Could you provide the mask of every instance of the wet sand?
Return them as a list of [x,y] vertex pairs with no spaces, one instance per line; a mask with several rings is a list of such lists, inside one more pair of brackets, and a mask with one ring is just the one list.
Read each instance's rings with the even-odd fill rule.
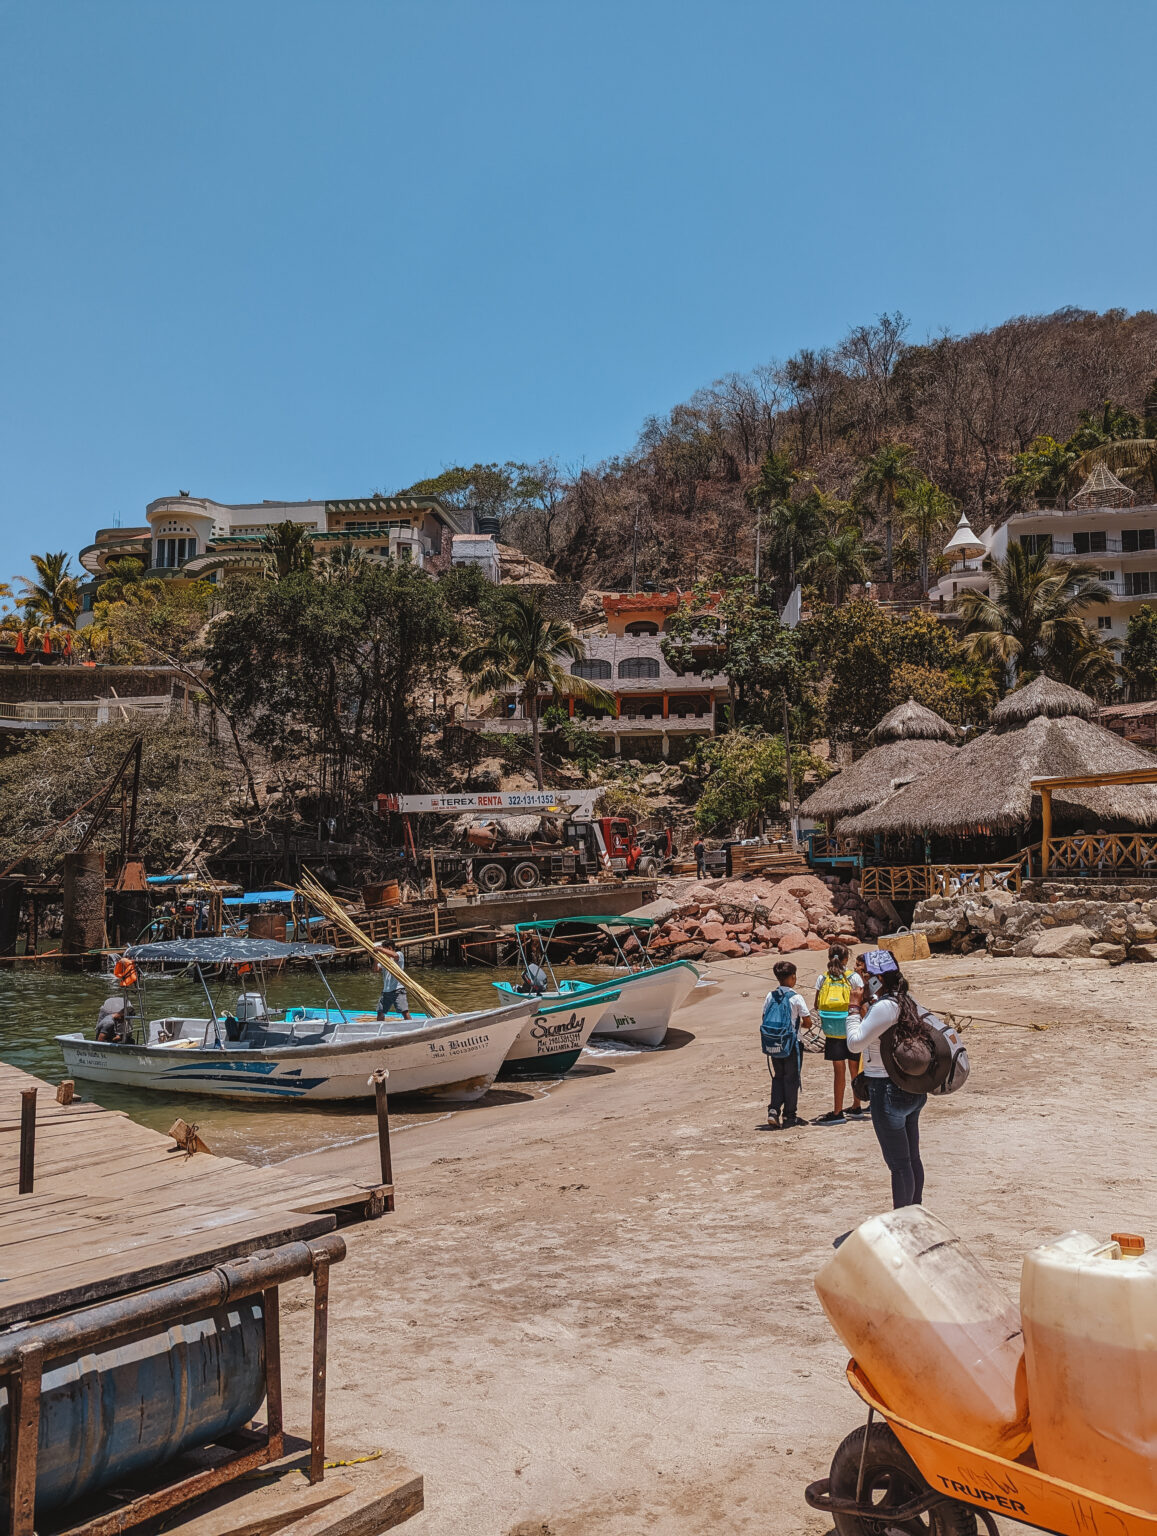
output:
[[[586,1059],[566,1081],[402,1129],[394,1141],[398,1212],[349,1236],[350,1257],[333,1275],[329,1422],[335,1442],[396,1451],[425,1476],[427,1511],[405,1528],[420,1536],[600,1536],[822,1533],[830,1524],[803,1504],[803,1485],[826,1474],[834,1447],[864,1416],[843,1379],[845,1354],[823,1317],[810,1282],[836,1235],[890,1203],[888,1179],[870,1124],[765,1131],[767,1079],[756,1028],[770,969],[765,956],[711,968],[722,984],[677,1013],[668,1049],[616,1059]],[[928,1206],[960,1232],[1014,1295],[1025,1248],[1068,1229],[1143,1231],[1157,1239],[1151,1050],[1157,1042],[1156,968],[1087,962],[992,960],[975,955],[908,966],[917,997],[977,1017],[967,1036],[974,1077],[961,1094],[929,1104],[922,1119]],[[307,1312],[285,1319],[292,1396],[306,1392]],[[810,1119],[830,1107],[830,1067],[806,1055],[801,1112]],[[303,1168],[365,1156],[347,1148],[303,1160]],[[799,956],[801,987],[818,969],[811,953]],[[305,1308],[308,1294],[298,1287],[289,1305]]]

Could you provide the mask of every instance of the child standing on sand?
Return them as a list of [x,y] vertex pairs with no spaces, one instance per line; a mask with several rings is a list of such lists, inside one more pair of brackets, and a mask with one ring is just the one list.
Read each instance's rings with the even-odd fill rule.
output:
[[[856,971],[849,970],[849,951],[843,944],[833,944],[829,947],[827,968],[817,979],[815,1002],[824,1037],[824,1055],[833,1067],[834,1109],[816,1118],[816,1125],[846,1124],[843,1106],[848,1061],[852,1059],[847,1040],[849,1014],[853,1011],[858,1020],[863,992],[863,981]],[[864,1112],[853,1088],[853,1104],[850,1112],[858,1117]]]
[[771,1098],[768,1108],[768,1126],[773,1129],[788,1128],[806,1124],[797,1114],[801,1074],[802,1050],[799,1034],[800,1024],[809,1018],[811,1011],[805,997],[795,990],[797,972],[794,963],[782,959],[772,967],[778,985],[765,999],[761,1029],[762,1044],[772,1075]]

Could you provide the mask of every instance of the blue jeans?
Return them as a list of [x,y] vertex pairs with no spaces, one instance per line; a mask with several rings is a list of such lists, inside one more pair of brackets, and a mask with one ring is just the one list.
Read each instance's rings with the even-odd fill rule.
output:
[[891,1174],[893,1208],[922,1203],[924,1172],[919,1149],[919,1115],[926,1101],[926,1094],[913,1095],[901,1089],[887,1078],[871,1077],[869,1081],[872,1123],[886,1164]]

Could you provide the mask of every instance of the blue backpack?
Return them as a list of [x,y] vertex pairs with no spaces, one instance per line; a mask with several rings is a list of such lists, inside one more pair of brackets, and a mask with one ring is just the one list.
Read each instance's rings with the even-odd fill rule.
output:
[[798,1036],[791,1005],[793,989],[778,986],[768,997],[765,1003],[760,1028],[760,1042],[764,1054],[772,1058],[786,1058],[796,1050],[798,1045]]

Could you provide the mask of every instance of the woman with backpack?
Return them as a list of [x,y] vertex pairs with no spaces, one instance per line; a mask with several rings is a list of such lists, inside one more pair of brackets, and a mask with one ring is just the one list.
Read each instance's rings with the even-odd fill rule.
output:
[[865,967],[877,997],[859,1018],[849,1018],[847,1038],[850,1049],[862,1052],[874,1130],[891,1177],[893,1208],[922,1203],[924,1169],[920,1153],[919,1118],[929,1093],[953,1092],[968,1078],[968,1058],[956,1032],[916,1004],[892,954],[877,949],[864,954]]
[[[859,1014],[864,982],[858,973],[848,969],[849,949],[835,942],[829,947],[827,968],[817,980],[815,1002],[824,1038],[824,1057],[833,1067],[834,1109],[816,1118],[815,1125],[846,1124],[843,1105],[848,1062],[854,1058],[848,1047],[847,1036],[850,1013]],[[848,1113],[858,1118],[865,1112],[853,1083],[853,1103]]]
[[797,972],[794,964],[783,959],[774,965],[773,970],[778,986],[766,996],[760,1027],[761,1044],[772,1075],[771,1098],[768,1108],[768,1126],[773,1129],[790,1128],[806,1124],[797,1113],[801,1077],[802,1047],[799,1033],[801,1022],[812,1017],[805,997],[795,990]]

